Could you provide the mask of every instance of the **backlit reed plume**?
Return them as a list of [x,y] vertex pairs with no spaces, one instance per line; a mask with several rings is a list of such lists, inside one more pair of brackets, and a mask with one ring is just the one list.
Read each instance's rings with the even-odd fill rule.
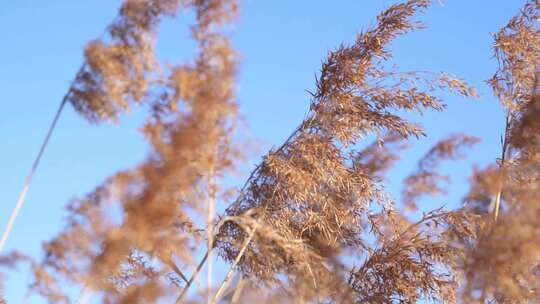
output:
[[539,203],[540,191],[540,109],[538,94],[538,69],[540,62],[540,32],[538,28],[538,21],[540,17],[540,1],[527,1],[521,12],[495,35],[494,51],[500,67],[489,82],[507,112],[506,132],[503,138],[503,154],[497,165],[477,173],[470,196],[475,202],[485,206],[488,201],[494,202],[494,212],[501,212],[496,221],[481,231],[477,243],[470,251],[464,265],[467,276],[467,287],[465,291],[465,299],[470,302],[475,301],[483,304],[487,299],[497,303],[530,303],[540,301],[540,279],[538,269],[540,262],[540,247],[537,242],[540,237]]
[[445,190],[446,184],[450,182],[450,177],[439,173],[440,169],[439,166],[442,160],[455,160],[461,157],[464,157],[462,149],[477,144],[479,139],[469,136],[460,134],[451,136],[439,142],[428,151],[418,163],[416,172],[409,176],[404,181],[403,202],[407,208],[415,210],[417,209],[418,200],[425,195],[434,195],[447,194]]
[[[403,148],[426,134],[421,125],[405,118],[404,112],[444,111],[446,105],[437,93],[448,91],[466,97],[477,97],[474,89],[447,73],[400,71],[391,65],[390,44],[398,37],[423,26],[413,16],[429,7],[429,0],[410,0],[392,6],[378,15],[376,25],[360,32],[351,44],[343,44],[328,53],[322,65],[305,118],[282,145],[268,152],[250,175],[236,198],[216,221],[213,206],[229,193],[222,179],[234,168],[241,151],[233,135],[238,110],[234,95],[237,58],[223,27],[237,15],[236,1],[202,0],[183,1],[125,0],[106,37],[87,45],[85,62],[69,92],[68,100],[89,121],[115,120],[134,104],[145,104],[150,111],[142,129],[153,151],[141,165],[112,176],[88,195],[69,204],[66,229],[44,246],[45,258],[38,263],[16,252],[0,258],[0,265],[13,266],[18,262],[28,262],[35,273],[31,289],[54,303],[71,302],[63,287],[68,282],[98,295],[103,303],[153,303],[158,301],[201,302],[204,296],[209,303],[416,303],[424,300],[441,303],[474,302],[524,303],[538,301],[539,234],[540,160],[539,35],[537,27],[539,1],[528,1],[520,13],[495,36],[495,54],[500,66],[489,83],[508,113],[501,160],[485,169],[475,169],[465,207],[450,212],[431,205],[428,212],[411,214],[399,211],[400,204],[416,211],[423,196],[445,194],[449,177],[441,173],[439,163],[465,157],[464,149],[478,143],[478,139],[465,135],[453,135],[438,142],[419,161],[416,170],[404,181],[403,201],[397,202],[385,191],[386,179]],[[159,22],[163,16],[173,16],[181,9],[194,11],[195,19],[191,34],[197,45],[196,59],[167,69],[160,64],[154,50]],[[228,263],[228,273],[221,283],[213,284],[211,257],[217,253]],[[208,287],[198,294],[192,284],[205,263],[208,268]],[[207,250],[196,271],[192,271],[194,257]],[[363,146],[366,139],[374,139],[372,144]],[[501,216],[488,214],[490,207]]]
[[[135,168],[116,174],[85,198],[74,200],[68,207],[68,224],[62,233],[44,245],[45,257],[42,263],[33,263],[35,278],[33,289],[53,302],[69,302],[63,290],[55,287],[66,281],[77,283],[100,294],[105,303],[153,302],[164,296],[179,292],[185,276],[177,264],[189,265],[192,260],[193,249],[203,238],[192,216],[188,214],[205,210],[210,194],[214,199],[226,190],[216,185],[237,158],[237,152],[231,143],[237,108],[234,98],[235,55],[228,40],[220,31],[222,24],[235,17],[236,5],[233,1],[132,1],[128,0],[122,6],[119,19],[109,27],[112,42],[92,42],[86,49],[87,64],[70,91],[70,100],[83,115],[91,120],[113,119],[131,103],[146,102],[151,110],[142,129],[152,146],[153,151],[146,161]],[[180,7],[194,10],[196,23],[192,28],[192,35],[198,45],[196,58],[190,62],[160,72],[167,77],[153,83],[151,76],[157,67],[153,47],[153,38],[160,15],[172,15]]]
[[[444,109],[444,103],[433,94],[435,89],[446,89],[465,96],[475,96],[474,91],[463,82],[445,74],[439,75],[427,73],[399,72],[385,68],[392,55],[386,46],[396,37],[419,27],[419,23],[410,20],[413,14],[428,7],[428,1],[409,1],[391,7],[378,16],[376,26],[360,33],[352,45],[343,45],[329,53],[323,64],[307,117],[281,147],[269,152],[250,178],[239,199],[228,209],[218,237],[218,245],[224,258],[232,262],[239,261],[238,266],[243,275],[268,286],[280,286],[292,297],[305,301],[328,300],[384,303],[387,299],[399,299],[408,303],[424,297],[452,298],[453,282],[446,275],[437,273],[435,264],[451,262],[452,251],[441,248],[446,243],[421,232],[408,233],[412,228],[404,228],[388,219],[393,217],[392,207],[374,177],[373,165],[359,163],[363,157],[356,158],[346,151],[367,134],[390,134],[404,139],[425,135],[421,126],[408,121],[397,114],[398,110],[419,111]],[[410,261],[411,269],[410,278],[406,275],[395,277],[395,284],[389,284],[384,297],[372,295],[369,280],[362,277],[374,275],[373,280],[380,280],[381,274],[373,272],[388,264],[389,271],[406,260]],[[382,230],[382,222],[389,224],[392,231],[404,229],[405,233],[382,239],[380,246],[370,244],[363,233],[372,230]],[[362,266],[348,267],[344,253],[355,252],[365,260]],[[381,204],[380,221],[370,221],[368,216],[377,202]],[[403,261],[386,258],[388,249],[403,255]]]

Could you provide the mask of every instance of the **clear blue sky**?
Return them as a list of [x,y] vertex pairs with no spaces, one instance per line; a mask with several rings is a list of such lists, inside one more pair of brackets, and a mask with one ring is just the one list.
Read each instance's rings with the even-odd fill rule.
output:
[[[82,60],[83,48],[86,42],[97,37],[116,14],[121,0],[99,0],[89,1],[55,0],[46,1],[12,0],[3,2],[0,8],[0,151],[0,226],[3,230],[25,177],[59,103]],[[282,1],[259,1],[243,0],[241,4],[241,17],[235,28],[233,38],[242,56],[238,92],[239,102],[253,137],[261,141],[261,154],[273,145],[279,145],[299,123],[308,109],[309,97],[305,90],[313,91],[315,74],[328,51],[342,42],[353,41],[358,30],[374,23],[377,12],[395,2],[390,0]],[[523,1],[455,0],[435,5],[420,17],[429,28],[401,37],[392,47],[395,52],[394,61],[404,69],[446,71],[464,78],[476,87],[481,96],[480,100],[468,101],[455,97],[448,98],[449,109],[444,114],[426,114],[422,120],[430,135],[403,154],[403,160],[394,171],[393,180],[399,180],[413,169],[415,161],[439,138],[453,132],[464,132],[484,138],[482,144],[474,149],[469,161],[448,167],[455,174],[454,195],[438,202],[456,206],[465,190],[471,163],[484,164],[494,159],[500,151],[499,138],[503,128],[503,114],[484,81],[494,72],[495,64],[491,51],[491,36],[517,12]],[[36,176],[26,202],[6,247],[6,252],[15,249],[36,257],[40,255],[41,243],[53,237],[63,226],[63,207],[70,198],[83,195],[117,170],[135,165],[145,157],[147,148],[137,129],[144,114],[136,110],[123,119],[120,126],[90,125],[69,108],[64,113]],[[186,58],[194,50],[181,15],[178,21],[164,22],[158,49],[161,57],[173,63]],[[28,273],[22,271],[7,277],[5,294],[10,303],[20,303],[30,279]],[[392,183],[389,190],[397,195],[400,183]],[[30,303],[42,303],[38,298],[32,298]]]

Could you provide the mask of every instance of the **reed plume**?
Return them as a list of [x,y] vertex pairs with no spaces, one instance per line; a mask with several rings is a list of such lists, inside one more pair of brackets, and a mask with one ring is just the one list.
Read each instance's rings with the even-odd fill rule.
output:
[[[403,149],[428,133],[420,123],[412,121],[404,113],[444,112],[446,105],[441,94],[450,92],[466,98],[478,97],[473,87],[450,74],[425,71],[401,71],[392,64],[391,43],[399,37],[424,26],[414,16],[430,7],[429,0],[409,0],[391,6],[379,14],[375,25],[359,32],[354,40],[329,52],[321,67],[305,118],[282,145],[267,152],[232,200],[227,199],[233,191],[223,182],[242,157],[242,144],[235,135],[239,112],[234,90],[239,60],[225,29],[237,17],[238,5],[235,0],[124,0],[117,19],[107,28],[106,37],[88,43],[83,65],[65,99],[90,122],[117,121],[121,114],[140,104],[149,110],[141,130],[151,147],[149,156],[139,166],[114,174],[87,195],[68,203],[66,227],[53,239],[43,245],[44,258],[39,262],[16,252],[0,257],[0,266],[9,268],[28,262],[35,277],[30,289],[54,303],[71,303],[63,287],[67,283],[82,286],[82,298],[95,292],[103,303],[154,303],[160,301],[226,303],[415,303],[426,300],[437,303],[521,303],[538,301],[540,248],[536,244],[539,234],[540,159],[539,36],[537,26],[539,1],[529,0],[519,14],[495,35],[494,52],[500,66],[488,82],[508,114],[501,159],[484,169],[475,169],[464,207],[448,211],[438,206],[420,207],[422,197],[446,194],[450,177],[440,172],[440,163],[461,159],[480,139],[460,133],[441,139],[418,161],[415,171],[404,180],[401,201],[390,197],[386,182]],[[197,46],[194,59],[165,68],[154,52],[160,20],[175,16],[179,10],[189,10],[195,16],[191,34]],[[229,267],[222,283],[215,282],[212,258],[217,253]],[[205,265],[207,269],[207,287],[201,292],[191,289]],[[222,215],[216,215],[216,203],[230,202]],[[207,249],[198,265],[193,257]]]

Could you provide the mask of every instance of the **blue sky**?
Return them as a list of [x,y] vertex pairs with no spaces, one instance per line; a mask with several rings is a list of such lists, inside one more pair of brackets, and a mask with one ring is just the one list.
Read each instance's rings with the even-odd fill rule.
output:
[[[49,123],[81,62],[84,43],[99,36],[116,14],[121,0],[105,0],[83,1],[61,0],[40,1],[4,1],[0,7],[0,130],[0,228],[4,227]],[[395,2],[390,0],[282,1],[259,1],[243,0],[241,4],[241,17],[234,30],[232,37],[241,54],[238,90],[238,101],[252,137],[258,140],[260,153],[264,153],[269,147],[280,144],[301,121],[308,108],[309,96],[306,90],[313,91],[315,77],[327,52],[342,42],[353,41],[357,32],[374,22],[377,12]],[[389,190],[397,196],[399,192],[399,180],[412,170],[417,159],[438,139],[450,133],[463,132],[483,138],[483,142],[471,154],[468,161],[444,167],[455,175],[450,197],[435,202],[456,206],[465,190],[471,164],[486,164],[499,155],[499,137],[503,129],[504,118],[499,106],[485,83],[496,67],[491,51],[491,36],[517,12],[523,1],[461,0],[436,4],[424,14],[418,15],[428,28],[399,38],[392,46],[394,62],[404,69],[444,71],[457,75],[475,85],[482,98],[472,101],[450,96],[446,100],[450,108],[444,113],[427,114],[421,119],[430,135],[402,154],[403,159],[393,172]],[[135,165],[146,156],[148,149],[137,129],[145,112],[136,109],[121,120],[121,125],[90,125],[68,107],[62,117],[35,178],[32,187],[6,247],[6,252],[15,249],[36,257],[40,254],[41,243],[53,237],[63,226],[63,207],[70,198],[83,195],[117,170]],[[163,23],[158,50],[161,58],[172,63],[188,58],[194,49],[181,14],[177,21],[169,20]],[[31,276],[22,270],[6,278],[6,298],[12,303],[20,303]],[[254,164],[260,155],[255,155],[248,165]],[[32,298],[30,303],[42,303],[38,298]]]

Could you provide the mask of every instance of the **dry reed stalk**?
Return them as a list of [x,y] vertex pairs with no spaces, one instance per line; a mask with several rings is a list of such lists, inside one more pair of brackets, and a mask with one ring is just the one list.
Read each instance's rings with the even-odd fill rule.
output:
[[231,304],[238,304],[240,299],[242,295],[242,292],[244,288],[246,283],[243,277],[240,277],[238,281],[234,290],[234,292],[231,299]]
[[231,279],[234,272],[234,268],[238,265],[254,235],[255,235],[256,228],[252,228],[249,234],[239,252],[235,259],[229,268],[222,282],[218,288],[217,291],[213,297],[211,303],[215,303],[220,297],[222,293],[227,287]]
[[500,157],[499,167],[501,171],[499,175],[500,182],[499,184],[494,203],[493,214],[493,218],[494,222],[497,222],[499,216],[500,204],[504,184],[505,174],[504,176],[506,157],[508,146],[508,138],[509,134],[508,134],[510,126],[511,120],[511,110],[509,110],[506,116],[505,129],[504,134],[501,141],[501,159]]
[[180,294],[177,298],[175,304],[180,304],[186,295],[200,271],[203,267],[207,260],[209,256],[209,252],[207,251],[199,263],[188,281]]
[[14,208],[10,215],[8,222],[0,240],[0,254],[3,250],[4,246],[8,239],[18,215],[20,210],[23,205],[30,187],[33,177],[37,170],[38,166],[57,124],[61,114],[67,101],[67,94],[61,102],[49,128],[43,142],[31,168],[26,178],[21,191],[19,195]]
[[207,253],[209,257],[207,263],[207,303],[210,304],[212,303],[212,296],[211,298],[213,284],[212,277],[213,276],[212,269],[212,250],[214,243],[214,222],[214,208],[216,200],[216,186],[214,183],[214,172],[213,167],[209,171],[208,183],[209,193],[206,228],[207,230]]

